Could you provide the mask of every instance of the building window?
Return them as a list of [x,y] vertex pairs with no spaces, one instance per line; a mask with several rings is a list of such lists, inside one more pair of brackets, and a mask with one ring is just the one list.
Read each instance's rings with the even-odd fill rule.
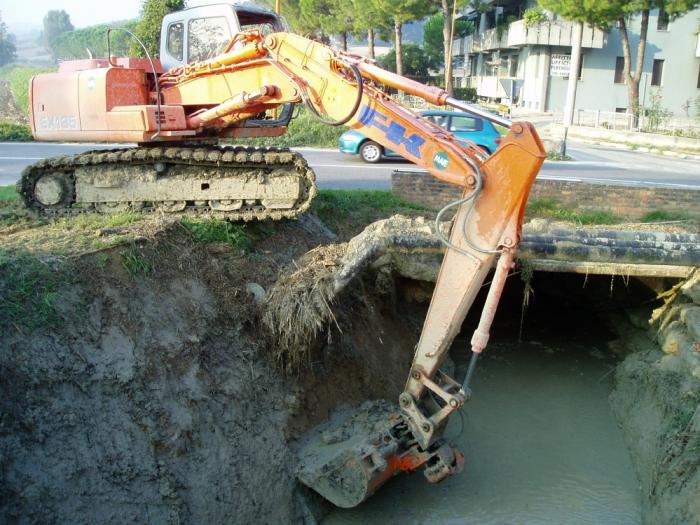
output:
[[519,59],[518,55],[511,55],[510,57],[509,70],[509,76],[512,77],[517,77],[518,75],[518,71]]
[[663,9],[659,9],[657,20],[657,31],[667,31],[669,24],[669,15]]
[[616,107],[615,109],[615,113],[627,113],[627,108],[625,107]]
[[614,82],[619,84],[624,82],[623,74],[624,72],[624,57],[617,57],[615,67]]
[[652,86],[661,86],[663,74],[664,59],[654,59],[653,63],[651,83]]

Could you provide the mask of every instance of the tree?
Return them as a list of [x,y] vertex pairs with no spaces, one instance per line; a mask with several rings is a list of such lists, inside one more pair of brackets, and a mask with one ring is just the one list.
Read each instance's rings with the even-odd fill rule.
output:
[[[423,38],[423,43],[424,49],[431,61],[431,67],[437,69],[445,64],[445,56],[444,35],[443,31],[444,25],[444,13],[438,12],[430,17],[426,22],[423,28],[424,33]],[[455,33],[453,39],[465,37],[473,33],[475,29],[474,23],[467,20],[457,20],[455,23]]]
[[6,25],[0,18],[0,66],[4,65],[12,61],[16,58],[16,48],[12,34],[8,33]]
[[65,10],[49,10],[43,20],[43,42],[46,48],[53,50],[53,45],[57,37],[63,33],[74,30],[74,28],[70,20],[70,17]]
[[347,52],[347,41],[348,33],[354,32],[355,26],[353,18],[354,14],[351,1],[345,0],[300,0],[299,4],[300,8],[300,23],[302,28],[319,36],[330,35],[340,35],[342,48]]
[[373,0],[350,0],[354,13],[354,33],[359,35],[366,31],[368,44],[368,52],[369,58],[375,59],[375,39],[378,31],[390,31],[392,27],[392,20],[379,9],[377,3]]
[[[161,25],[163,17],[169,13],[184,9],[185,0],[144,0],[141,9],[141,17],[135,29],[134,34],[141,40],[151,56],[152,57],[159,57]],[[144,51],[135,39],[131,39],[129,50],[129,55],[141,57],[145,56]]]
[[[617,12],[617,18],[622,44],[624,61],[623,74],[628,91],[628,112],[633,115],[633,126],[637,126],[639,114],[639,86],[643,69],[650,12],[653,8],[663,10],[672,20],[694,9],[700,5],[700,0],[612,0],[612,6]],[[629,18],[636,15],[640,15],[640,29],[635,61],[634,70],[632,70],[632,51],[628,31],[628,24]]]
[[542,7],[558,14],[564,18],[576,22],[573,34],[569,76],[564,115],[564,126],[572,125],[579,68],[581,56],[583,25],[585,24],[606,29],[618,14],[618,8],[608,0],[540,0]]
[[[416,44],[408,43],[402,46],[403,58],[402,62],[404,69],[404,75],[423,81],[429,76],[429,70],[431,67],[431,60],[423,48]],[[379,59],[378,63],[384,68],[391,71],[396,72],[396,62],[395,49],[393,49]]]
[[[107,58],[107,30],[111,27],[123,27],[131,31],[135,30],[138,21],[128,21],[124,22],[117,22],[106,25],[96,25],[64,33],[58,36],[54,42],[54,55],[60,59],[66,59],[87,58],[88,52],[97,58]],[[129,43],[131,39],[127,33],[120,31],[110,33],[111,54],[118,56],[127,56],[129,52]]]
[[430,3],[423,0],[375,0],[375,6],[385,19],[392,20],[394,29],[396,64],[396,72],[400,75],[404,75],[402,45],[402,25],[413,20],[421,19],[430,14],[434,11],[434,7]]
[[452,94],[452,85],[451,62],[452,58],[451,54],[453,37],[453,15],[456,8],[465,4],[464,0],[429,0],[429,3],[441,10],[442,16],[442,32],[443,54],[445,66],[445,90]]

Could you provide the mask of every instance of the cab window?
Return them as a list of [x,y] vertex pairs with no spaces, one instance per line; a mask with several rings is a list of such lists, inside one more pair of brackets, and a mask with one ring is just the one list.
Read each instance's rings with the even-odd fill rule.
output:
[[451,116],[451,122],[449,130],[452,132],[466,132],[481,131],[483,128],[483,121],[472,117],[464,116]]
[[167,32],[167,49],[169,55],[179,60],[183,59],[183,22],[177,22],[169,25]]
[[228,23],[226,17],[209,17],[193,19],[188,22],[188,62],[199,61],[210,59],[221,53],[231,39],[231,35]]

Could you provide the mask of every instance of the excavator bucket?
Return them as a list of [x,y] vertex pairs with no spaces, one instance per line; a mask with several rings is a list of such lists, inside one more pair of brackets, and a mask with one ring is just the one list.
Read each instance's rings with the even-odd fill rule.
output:
[[331,418],[329,422],[312,431],[300,448],[298,455],[301,464],[297,474],[299,480],[338,507],[348,508],[355,507],[369,497],[381,486],[399,472],[411,472],[425,466],[424,475],[432,482],[437,482],[461,470],[463,463],[463,455],[442,442],[438,442],[427,451],[422,451],[411,435],[398,409],[385,402],[367,402],[354,411],[345,410]]

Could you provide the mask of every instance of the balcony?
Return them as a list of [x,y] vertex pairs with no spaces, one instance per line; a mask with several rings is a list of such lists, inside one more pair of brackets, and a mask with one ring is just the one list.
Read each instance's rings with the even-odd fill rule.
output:
[[[532,45],[564,46],[571,47],[575,23],[569,21],[559,20],[545,22],[527,27],[524,20],[519,20],[510,24],[507,34],[507,47],[514,47]],[[582,48],[602,48],[605,42],[605,32],[587,25],[583,29]]]
[[507,98],[508,95],[499,80],[506,77],[486,76],[473,76],[471,77],[467,77],[467,86],[476,89],[479,96],[491,98]]

